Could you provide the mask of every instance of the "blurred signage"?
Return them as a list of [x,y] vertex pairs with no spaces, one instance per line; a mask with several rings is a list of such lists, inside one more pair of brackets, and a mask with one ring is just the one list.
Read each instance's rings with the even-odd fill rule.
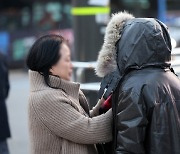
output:
[[110,12],[110,7],[73,7],[71,11],[72,15],[79,16],[83,16],[88,15],[89,17],[89,15],[104,14],[109,14]]

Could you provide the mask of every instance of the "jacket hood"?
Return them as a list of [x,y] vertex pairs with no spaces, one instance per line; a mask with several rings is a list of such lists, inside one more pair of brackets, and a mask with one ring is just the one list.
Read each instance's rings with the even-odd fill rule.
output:
[[[150,18],[135,18],[128,14],[130,18],[126,18],[121,24],[121,28],[113,28],[109,26],[114,20],[113,24],[116,25],[115,22],[123,18],[124,12],[116,14],[119,18],[114,19],[113,16],[107,27],[103,46],[99,54],[97,63],[96,74],[101,77],[103,77],[109,73],[113,72],[118,68],[121,75],[130,69],[139,69],[150,66],[157,67],[169,67],[171,58],[171,46],[170,37],[167,30],[166,26],[162,23],[156,19]],[[120,34],[117,37],[116,33]],[[120,14],[122,15],[121,18]]]
[[121,33],[120,33],[123,29],[124,25],[129,19],[133,19],[134,18],[133,15],[130,14],[126,12],[118,12],[120,13],[113,14],[106,28],[104,39],[104,42],[100,51],[99,52],[97,63],[97,66],[95,70],[97,75],[100,77],[104,77],[104,76],[117,68],[116,55],[116,46],[115,48],[116,43],[120,38],[121,37]]

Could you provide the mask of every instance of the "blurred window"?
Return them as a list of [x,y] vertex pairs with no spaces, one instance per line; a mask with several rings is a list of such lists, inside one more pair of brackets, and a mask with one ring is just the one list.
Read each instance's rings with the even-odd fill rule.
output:
[[14,31],[18,28],[22,28],[21,20],[20,15],[21,17],[21,12],[19,10],[15,9],[9,9],[9,10],[1,12],[0,15],[0,30],[3,30]]
[[38,2],[33,4],[33,26],[39,29],[44,30],[58,29],[58,28],[62,29],[63,28],[70,28],[71,26],[71,16],[70,12],[71,8],[70,4],[63,3],[57,2],[39,3]]

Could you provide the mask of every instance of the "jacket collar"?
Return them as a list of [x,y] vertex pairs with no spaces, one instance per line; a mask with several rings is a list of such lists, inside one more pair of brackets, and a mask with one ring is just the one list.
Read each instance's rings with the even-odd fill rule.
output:
[[[52,87],[56,87],[57,89],[61,89],[67,93],[67,94],[72,96],[78,98],[79,94],[80,84],[78,83],[73,82],[64,80],[58,77],[50,75],[49,77],[50,79],[50,84]],[[39,72],[35,71],[29,70],[30,87],[30,91],[32,92],[35,91],[45,90],[50,88],[51,87],[47,86],[44,80],[44,78]]]

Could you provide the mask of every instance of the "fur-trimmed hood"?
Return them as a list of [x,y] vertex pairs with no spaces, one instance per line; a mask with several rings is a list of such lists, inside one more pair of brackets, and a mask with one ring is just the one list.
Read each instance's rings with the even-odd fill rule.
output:
[[112,16],[111,20],[107,26],[103,45],[98,57],[96,70],[96,74],[100,77],[103,77],[117,69],[120,73],[121,76],[131,69],[141,69],[147,67],[156,67],[165,68],[170,67],[171,53],[171,46],[170,37],[167,30],[166,26],[158,20],[153,18],[135,18],[131,15],[125,12],[121,12]]
[[123,30],[124,24],[125,24],[127,20],[135,18],[130,14],[124,11],[125,12],[121,12],[114,14],[112,14],[112,16],[106,28],[106,30],[104,38],[104,43],[99,53],[98,59],[97,61],[96,74],[100,77],[104,77],[104,76],[117,68],[116,57],[116,50],[115,46],[116,42],[120,39],[121,35],[121,33],[119,33]]

